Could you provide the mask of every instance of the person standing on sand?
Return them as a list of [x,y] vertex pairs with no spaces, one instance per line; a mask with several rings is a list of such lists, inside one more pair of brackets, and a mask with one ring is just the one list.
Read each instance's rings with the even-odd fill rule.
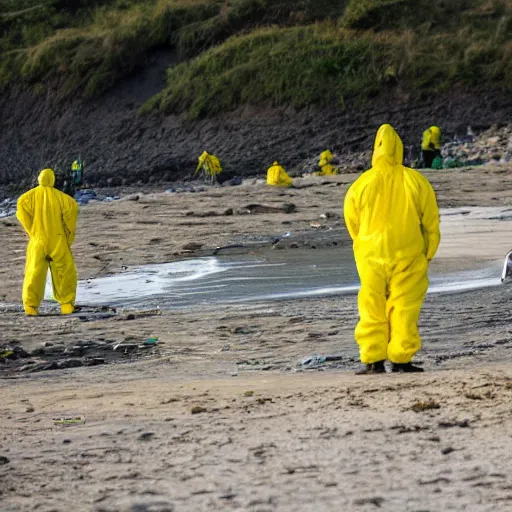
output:
[[428,265],[434,256],[440,243],[439,214],[435,193],[427,179],[417,171],[403,166],[403,143],[390,124],[380,126],[376,136],[372,161],[372,168],[360,176],[347,191],[344,203],[344,215],[347,228],[352,239],[357,268],[361,283],[358,299],[359,321],[355,330],[355,337],[360,349],[360,359],[365,366],[358,374],[385,373],[385,359],[392,362],[392,372],[420,372],[424,370],[411,364],[411,360],[422,346],[417,325],[423,300],[428,287]]
[[217,183],[217,176],[222,172],[222,168],[221,163],[218,157],[214,155],[210,155],[208,152],[204,151],[198,158],[198,165],[194,174],[194,177],[201,169],[203,174],[203,179],[211,184]]
[[435,126],[431,126],[426,130],[424,131],[422,139],[422,153],[423,163],[424,167],[428,168],[432,168],[433,163],[435,158],[441,156],[441,131],[439,127]]
[[64,193],[54,188],[55,176],[52,169],[43,169],[38,178],[39,185],[18,198],[16,215],[30,239],[27,248],[25,274],[23,286],[23,303],[26,314],[30,316],[38,315],[38,308],[43,298],[48,267],[51,271],[54,297],[61,305],[61,314],[71,314],[74,310],[77,282],[77,274],[70,248],[74,240],[78,210],[76,201]]

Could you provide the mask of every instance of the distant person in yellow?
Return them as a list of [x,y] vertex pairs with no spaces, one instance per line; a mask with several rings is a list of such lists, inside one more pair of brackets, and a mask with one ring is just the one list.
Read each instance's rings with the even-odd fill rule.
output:
[[71,314],[74,310],[77,282],[77,274],[70,248],[74,240],[78,209],[76,201],[64,193],[54,188],[55,178],[53,170],[45,168],[38,177],[39,185],[21,196],[17,203],[17,217],[30,239],[27,248],[25,274],[22,299],[26,315],[37,315],[40,303],[43,299],[48,265],[51,271],[54,297],[61,305],[61,314]]
[[360,176],[347,191],[344,204],[344,214],[347,228],[353,240],[354,253],[361,286],[358,298],[359,315],[360,319],[355,331],[355,337],[360,349],[360,357],[365,366],[358,374],[385,373],[384,360],[391,360],[393,372],[419,372],[424,370],[411,364],[411,359],[422,346],[417,325],[423,300],[428,287],[428,264],[435,254],[440,241],[439,212],[434,191],[426,178],[418,172],[403,166],[403,143],[391,125],[385,124],[379,128],[376,136],[371,169]]
[[217,175],[222,172],[222,167],[220,161],[218,157],[214,155],[210,155],[208,152],[204,151],[198,159],[198,165],[195,172],[196,175],[202,169],[203,177],[206,181],[213,183],[217,182]]
[[293,181],[280,164],[276,160],[271,167],[267,171],[267,184],[272,186],[285,187],[289,187],[293,185]]
[[425,168],[432,168],[433,161],[436,157],[441,156],[441,131],[439,127],[435,126],[432,126],[423,132],[422,145],[422,149],[423,163]]
[[339,174],[338,169],[331,164],[333,157],[333,153],[329,150],[324,150],[320,155],[318,165],[321,170],[316,175],[324,176],[335,175]]

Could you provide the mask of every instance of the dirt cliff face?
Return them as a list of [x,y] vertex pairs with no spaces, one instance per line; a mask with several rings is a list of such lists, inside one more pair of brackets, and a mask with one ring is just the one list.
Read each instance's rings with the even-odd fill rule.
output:
[[343,110],[335,108],[327,110],[261,107],[250,106],[217,117],[191,122],[177,116],[156,114],[138,116],[138,109],[143,102],[160,90],[164,83],[165,69],[175,61],[172,53],[163,52],[154,55],[152,65],[124,80],[101,98],[87,102],[79,98],[64,102],[59,101],[57,88],[39,97],[26,91],[11,90],[0,98],[1,133],[0,187],[12,191],[30,186],[34,177],[41,168],[51,166],[62,173],[80,153],[86,164],[86,180],[90,186],[116,186],[181,179],[195,170],[198,155],[204,150],[218,154],[226,170],[241,175],[262,174],[271,162],[278,159],[290,170],[298,169],[301,163],[328,147],[339,155],[370,148],[374,134],[379,125],[386,122],[394,125],[407,145],[419,143],[422,131],[432,123],[440,125],[444,134],[463,133],[468,124],[477,130],[496,124],[509,122],[512,111],[512,97],[498,92],[473,92],[453,90],[445,94],[412,101],[395,86],[369,105],[349,105]]

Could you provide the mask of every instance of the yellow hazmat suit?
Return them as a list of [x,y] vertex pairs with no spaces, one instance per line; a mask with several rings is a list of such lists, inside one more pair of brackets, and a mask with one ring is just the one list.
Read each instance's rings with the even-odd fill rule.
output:
[[433,150],[440,150],[441,146],[441,131],[439,127],[435,126],[432,126],[426,130],[423,134],[422,143],[422,150],[426,151]]
[[356,263],[361,283],[358,301],[360,319],[355,331],[355,337],[360,349],[361,362],[370,364],[387,359],[398,364],[408,363],[421,346],[417,324],[423,299],[428,287],[428,262],[434,257],[440,241],[439,214],[435,194],[428,180],[418,172],[403,166],[403,143],[391,125],[382,125],[377,133],[371,168],[356,180],[346,194],[344,205],[345,222],[352,238]]
[[47,272],[49,265],[52,277],[54,297],[61,305],[61,313],[66,314],[73,313],[75,301],[77,282],[77,274],[70,248],[74,240],[78,210],[78,205],[71,197],[54,188],[55,179],[54,172],[50,169],[44,169],[38,177],[39,186],[22,195],[17,202],[17,217],[30,238],[27,249],[25,275],[23,287],[23,301],[25,312],[30,315],[37,315],[40,303],[43,298]]
[[217,180],[217,175],[222,172],[222,167],[220,161],[218,157],[214,155],[210,155],[208,152],[204,151],[198,158],[198,165],[196,169],[195,174],[197,174],[201,168],[204,174],[204,178],[213,183]]
[[275,161],[271,167],[267,171],[267,184],[273,186],[284,187],[288,187],[294,184],[292,180],[281,165],[276,161]]
[[334,175],[338,174],[338,170],[331,163],[333,156],[331,150],[325,150],[320,154],[320,158],[318,164],[321,170],[321,171],[315,174],[325,176],[330,175]]

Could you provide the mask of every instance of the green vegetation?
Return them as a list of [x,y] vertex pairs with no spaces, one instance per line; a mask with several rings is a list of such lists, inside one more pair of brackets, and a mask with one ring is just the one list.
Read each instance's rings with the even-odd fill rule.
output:
[[[221,112],[243,103],[261,103],[269,100],[276,104],[292,104],[303,106],[310,103],[327,104],[342,103],[345,95],[349,96],[358,95],[361,90],[368,94],[377,93],[385,69],[392,59],[393,46],[386,42],[376,42],[364,35],[356,36],[323,24],[306,27],[260,29],[246,36],[232,38],[223,45],[206,52],[190,62],[182,63],[168,71],[168,85],[164,91],[146,104],[144,110],[157,107],[167,111],[188,111],[191,117]],[[380,62],[374,59],[378,54]]]
[[[21,79],[27,83],[57,81],[61,93],[70,94],[79,91],[90,97],[99,94],[114,84],[116,80],[133,70],[138,65],[143,65],[146,52],[156,45],[171,44],[170,35],[181,26],[212,15],[212,4],[188,0],[186,9],[175,6],[175,2],[122,2],[77,1],[74,9],[56,7],[57,2],[47,1],[29,10],[20,10],[18,14],[7,11],[2,4],[13,3],[0,1],[0,12],[7,13],[2,16],[0,47],[2,51],[0,66],[0,85],[6,85],[15,80]],[[24,4],[36,3],[32,0]]]
[[185,112],[191,118],[222,112],[244,104],[342,105],[348,100],[362,101],[377,94],[385,87],[399,87],[405,92],[415,94],[438,92],[459,84],[469,87],[512,88],[512,0],[145,0],[0,0],[0,88],[21,83],[40,94],[50,85],[64,96],[78,93],[90,97],[100,94],[136,68],[145,65],[148,53],[154,48],[166,47],[175,52],[181,63],[169,70],[166,88],[142,107],[141,112],[159,109],[169,112]]

